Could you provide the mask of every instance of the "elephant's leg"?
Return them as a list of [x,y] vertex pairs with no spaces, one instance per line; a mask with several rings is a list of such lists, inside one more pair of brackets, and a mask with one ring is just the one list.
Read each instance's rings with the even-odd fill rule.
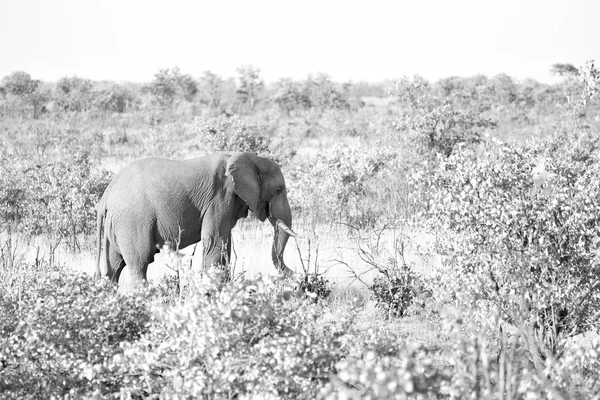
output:
[[127,264],[122,269],[119,275],[119,290],[125,292],[129,292],[133,290],[137,289],[143,286],[146,282],[146,276],[142,269],[136,266]]
[[203,249],[203,267],[209,267],[213,265],[225,266],[229,263],[231,251],[231,245],[229,236],[213,235],[206,235],[202,237]]
[[123,257],[113,246],[109,246],[108,248],[107,261],[107,275],[111,281],[111,282],[116,283],[118,282],[120,273],[125,266],[125,262]]
[[125,265],[122,269],[119,278],[119,289],[125,291],[131,291],[145,285],[147,281],[147,273],[148,265],[154,261],[154,256],[157,251],[154,239],[148,238],[143,242],[139,241],[132,241],[137,244],[134,246],[130,246],[123,254]]
[[221,284],[223,284],[231,279],[230,275],[229,266],[231,251],[231,241],[229,236],[225,235],[219,235],[215,234],[214,236],[208,235],[203,236],[202,240],[203,246],[203,269],[206,271],[210,271],[211,267],[215,267],[221,272],[216,272],[212,270],[213,275],[215,272]]

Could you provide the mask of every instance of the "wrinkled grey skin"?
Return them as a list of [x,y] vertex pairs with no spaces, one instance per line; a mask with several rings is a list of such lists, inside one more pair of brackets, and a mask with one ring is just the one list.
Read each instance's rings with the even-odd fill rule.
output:
[[203,245],[204,267],[215,264],[226,266],[231,254],[231,231],[238,219],[247,217],[249,208],[261,222],[268,218],[275,228],[272,258],[275,266],[283,274],[289,275],[293,272],[283,263],[283,253],[290,235],[276,223],[278,219],[291,228],[292,218],[284,179],[280,167],[271,160],[248,153],[219,153],[208,156],[182,161],[176,161],[158,158],[143,159],[129,165],[115,177],[105,191],[98,206],[97,228],[98,254],[96,276],[107,276],[116,283],[123,275],[127,275],[127,290],[138,287],[146,281],[147,268],[158,251],[156,246],[166,242],[179,243],[180,248],[202,241]]

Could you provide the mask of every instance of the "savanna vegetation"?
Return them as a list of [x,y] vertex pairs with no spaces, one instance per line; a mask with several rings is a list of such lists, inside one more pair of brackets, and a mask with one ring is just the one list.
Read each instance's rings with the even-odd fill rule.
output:
[[[431,83],[418,76],[378,83],[338,83],[321,73],[300,81],[288,79],[266,84],[255,66],[241,67],[236,77],[226,79],[208,71],[196,78],[175,68],[158,72],[149,84],[100,82],[67,76],[54,83],[42,82],[24,72],[15,72],[0,80],[0,394],[7,399],[277,398],[322,399],[464,399],[589,399],[600,394],[600,151],[599,72],[591,61],[579,68],[564,63],[550,66],[560,81],[553,85],[503,76],[452,77]],[[223,286],[217,272],[200,271],[187,253],[163,245],[160,256],[172,271],[135,294],[117,294],[109,282],[92,280],[95,251],[95,205],[114,173],[131,161],[148,156],[187,158],[216,151],[248,151],[272,158],[282,166],[294,215],[294,229],[301,237],[289,243],[285,258],[298,273],[295,279],[278,278],[268,256],[270,241],[251,219],[239,224],[234,279]],[[265,252],[267,261],[243,257],[254,252]]]

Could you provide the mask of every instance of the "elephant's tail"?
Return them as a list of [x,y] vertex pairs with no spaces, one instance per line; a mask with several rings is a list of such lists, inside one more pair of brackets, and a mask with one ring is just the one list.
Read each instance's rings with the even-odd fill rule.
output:
[[106,235],[104,235],[104,222],[106,214],[106,209],[104,206],[103,201],[101,201],[97,209],[97,246],[98,250],[96,264],[96,269],[95,278],[99,278],[108,275],[108,266],[104,263],[104,270],[102,270],[103,264],[101,261],[103,252],[103,248],[106,253],[108,244]]

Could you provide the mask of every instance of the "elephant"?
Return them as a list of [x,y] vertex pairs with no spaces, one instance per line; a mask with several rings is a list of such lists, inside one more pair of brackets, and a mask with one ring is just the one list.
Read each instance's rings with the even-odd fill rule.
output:
[[133,162],[116,175],[105,190],[97,207],[97,254],[96,277],[107,277],[121,288],[120,278],[126,274],[129,284],[125,291],[139,287],[145,283],[148,265],[153,262],[159,246],[167,242],[178,243],[181,248],[203,241],[203,268],[215,265],[226,267],[231,257],[231,231],[238,219],[247,217],[250,209],[261,222],[269,219],[275,231],[272,249],[272,259],[275,266],[283,276],[290,276],[294,273],[284,264],[283,255],[289,236],[296,236],[292,229],[292,218],[284,177],[279,166],[272,160],[249,153],[218,153],[202,157],[179,161],[160,158],[148,158]]

